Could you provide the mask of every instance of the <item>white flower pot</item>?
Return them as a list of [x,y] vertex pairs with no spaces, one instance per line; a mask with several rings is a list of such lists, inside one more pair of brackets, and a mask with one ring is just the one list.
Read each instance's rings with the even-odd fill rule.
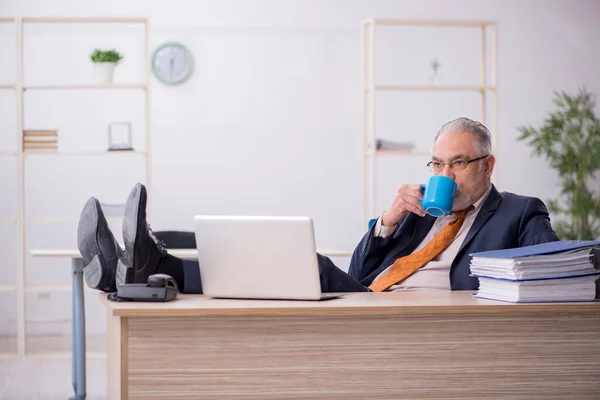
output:
[[114,74],[114,70],[117,63],[109,62],[99,62],[94,64],[94,79],[97,84],[110,84],[113,82]]

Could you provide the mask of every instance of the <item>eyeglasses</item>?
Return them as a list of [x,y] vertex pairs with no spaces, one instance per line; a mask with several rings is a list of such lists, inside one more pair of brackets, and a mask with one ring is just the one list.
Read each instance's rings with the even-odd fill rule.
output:
[[489,156],[489,154],[480,157],[469,160],[462,159],[458,159],[447,163],[433,160],[427,163],[427,165],[431,170],[435,172],[439,172],[443,170],[446,165],[455,170],[464,170],[470,163],[481,160]]

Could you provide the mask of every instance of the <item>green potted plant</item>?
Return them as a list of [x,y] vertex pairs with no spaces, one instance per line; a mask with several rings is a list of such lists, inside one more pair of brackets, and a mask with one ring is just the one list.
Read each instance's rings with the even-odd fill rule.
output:
[[109,84],[113,82],[114,74],[114,70],[116,66],[123,58],[123,57],[120,53],[113,49],[103,50],[96,48],[90,56],[90,58],[94,66],[94,74],[96,83],[105,84]]
[[553,225],[558,236],[564,240],[595,240],[600,238],[600,199],[598,177],[594,176],[600,168],[600,122],[594,113],[595,97],[582,88],[576,96],[570,96],[564,92],[556,92],[554,102],[558,109],[549,114],[544,123],[539,129],[528,126],[519,127],[520,136],[517,140],[523,140],[533,147],[533,154],[543,157],[549,161],[550,166],[558,172],[561,182],[560,199],[547,201],[549,211],[554,220]]

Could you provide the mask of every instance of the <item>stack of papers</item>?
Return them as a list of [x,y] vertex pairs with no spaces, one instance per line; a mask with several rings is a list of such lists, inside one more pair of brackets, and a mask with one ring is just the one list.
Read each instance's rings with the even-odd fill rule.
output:
[[600,246],[600,241],[559,241],[520,248],[485,252],[471,254],[471,275],[479,278],[479,289],[475,297],[514,302],[591,301],[596,298],[596,281],[600,276],[600,270],[595,268],[593,247]]

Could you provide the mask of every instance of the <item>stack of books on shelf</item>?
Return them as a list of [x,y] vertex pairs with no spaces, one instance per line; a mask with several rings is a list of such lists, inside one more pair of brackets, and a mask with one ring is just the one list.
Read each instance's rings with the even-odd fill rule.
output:
[[382,139],[376,139],[376,150],[381,151],[412,151],[415,147],[414,143],[410,142],[405,142],[393,141]]
[[57,152],[57,130],[23,130],[23,151],[44,151]]
[[479,279],[479,289],[475,297],[512,302],[550,302],[573,301],[593,301],[596,297],[596,281],[600,276],[600,270],[594,266],[600,264],[599,260],[595,260],[595,255],[600,247],[600,241],[557,241],[543,244],[519,248],[484,252],[471,254],[471,275]]

